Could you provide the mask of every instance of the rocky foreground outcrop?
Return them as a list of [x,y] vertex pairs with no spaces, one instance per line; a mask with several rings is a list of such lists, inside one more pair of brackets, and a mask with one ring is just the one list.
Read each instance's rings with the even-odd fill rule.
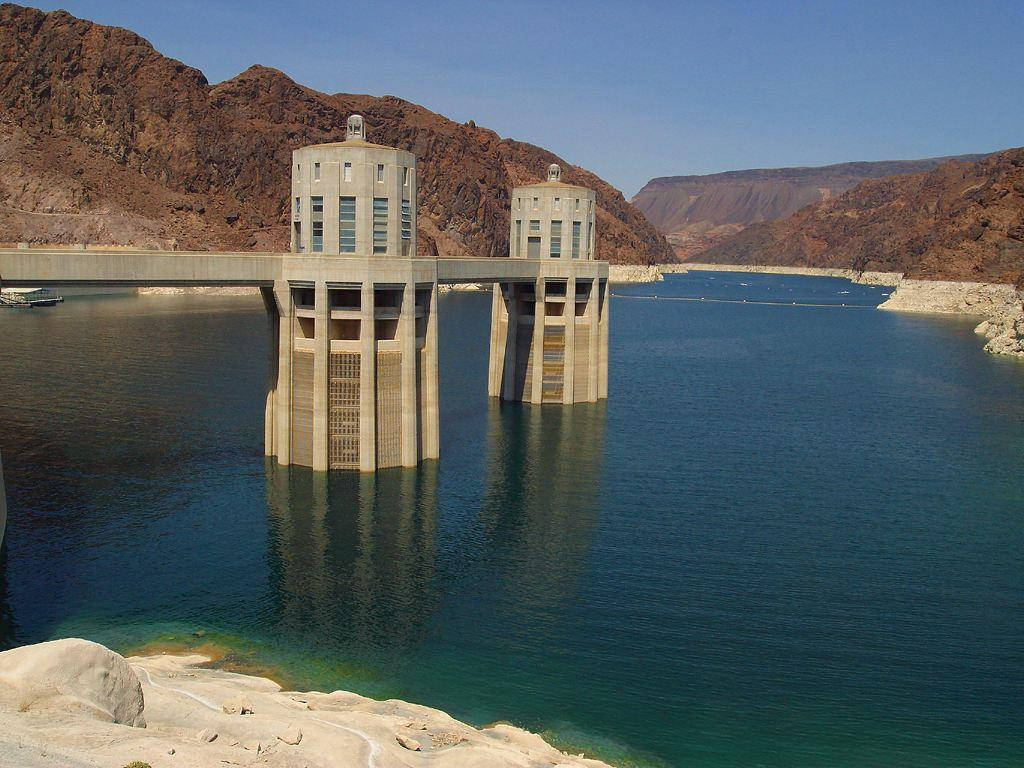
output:
[[0,764],[28,768],[77,768],[126,765],[137,760],[156,768],[221,768],[225,765],[257,765],[272,768],[384,768],[407,766],[523,768],[609,768],[604,762],[563,754],[538,736],[505,724],[476,729],[433,709],[396,700],[378,701],[347,693],[286,692],[270,680],[195,666],[207,660],[201,656],[122,657],[95,643],[70,638],[0,653]]
[[974,162],[949,161],[927,173],[897,176],[864,182],[840,196],[803,209],[785,220],[753,225],[700,254],[700,261],[727,264],[765,264],[854,269],[858,271],[901,272],[911,279],[1007,283],[1024,287],[1024,147],[997,153]]
[[222,83],[210,85],[201,71],[158,54],[148,42],[129,30],[98,25],[61,11],[48,13],[5,3],[0,8],[0,241],[102,244],[232,250],[279,250],[286,249],[291,150],[302,145],[343,140],[348,114],[362,113],[371,140],[412,151],[419,159],[419,245],[424,256],[504,256],[508,254],[509,193],[512,186],[541,180],[549,163],[560,163],[565,181],[593,188],[597,194],[597,258],[615,262],[645,264],[675,260],[663,236],[617,190],[593,174],[535,146],[502,137],[473,123],[459,124],[398,97],[322,93],[301,86],[279,71],[257,65]]

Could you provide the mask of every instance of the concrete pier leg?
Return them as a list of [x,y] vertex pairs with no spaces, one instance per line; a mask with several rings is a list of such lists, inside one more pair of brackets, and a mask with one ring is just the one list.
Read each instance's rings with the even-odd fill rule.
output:
[[598,372],[600,365],[599,349],[598,306],[599,297],[598,280],[594,279],[591,283],[586,309],[586,320],[589,331],[589,345],[588,356],[589,364],[587,372],[588,380],[588,402],[596,402],[598,398]]
[[502,307],[503,301],[501,284],[496,282],[492,286],[492,303],[488,371],[488,397],[500,397],[502,385],[504,352],[507,341],[507,331],[502,333]]
[[268,348],[268,377],[265,410],[265,456],[273,456],[277,453],[275,449],[276,427],[275,400],[278,376],[279,334],[280,317],[272,287],[260,287],[261,297],[267,314],[269,339]]
[[274,420],[276,424],[274,446],[279,464],[287,465],[291,463],[291,377],[294,330],[294,307],[290,287],[286,281],[276,281],[273,291],[279,314],[278,331],[278,359],[277,370],[278,374],[274,400]]
[[[532,352],[533,361],[532,368],[532,382],[527,382],[524,388],[523,401],[538,404],[543,402],[544,339],[546,307],[546,290],[545,281],[542,276],[535,282],[534,325],[533,329]],[[526,396],[529,389],[529,397]]]
[[574,379],[575,373],[575,304],[576,282],[575,275],[571,275],[567,280],[566,295],[563,310],[565,324],[564,341],[563,374],[563,404],[573,404],[575,395]]
[[418,462],[418,434],[417,379],[416,369],[417,363],[415,283],[411,280],[404,285],[398,331],[401,354],[401,458],[403,467],[414,467]]
[[598,398],[603,399],[608,397],[608,357],[609,323],[610,291],[607,281],[599,280],[600,292],[599,319],[600,343],[598,370]]
[[360,341],[360,423],[359,466],[361,471],[372,472],[376,470],[376,350],[375,327],[374,285],[368,276],[361,286]]
[[312,430],[312,470],[326,472],[328,468],[328,436],[329,414],[328,389],[328,367],[330,346],[328,292],[325,281],[316,281],[314,296],[314,345],[312,403],[313,407]]
[[508,288],[507,310],[508,316],[507,331],[506,335],[503,360],[503,385],[502,398],[511,401],[515,396],[515,377],[517,361],[517,348],[520,317],[519,316],[519,286],[515,283],[509,283]]
[[428,310],[424,354],[424,370],[421,374],[421,397],[424,403],[424,423],[422,427],[425,437],[424,459],[437,459],[440,455],[439,399],[438,336],[439,311],[438,306],[438,289],[436,278],[431,287],[431,295]]

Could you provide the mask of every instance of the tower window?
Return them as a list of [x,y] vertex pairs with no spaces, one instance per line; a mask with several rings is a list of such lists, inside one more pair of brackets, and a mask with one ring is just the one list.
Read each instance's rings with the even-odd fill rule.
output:
[[[373,198],[373,253],[387,253],[388,227],[388,198]],[[378,166],[379,170],[384,166]]]
[[530,220],[529,227],[529,232],[540,232],[540,220]]
[[321,177],[321,164],[318,162],[314,163],[313,178],[314,181],[319,181]]
[[411,221],[411,205],[409,199],[403,199],[401,206],[401,236],[403,240],[410,240],[412,228]]
[[573,259],[578,259],[580,254],[581,226],[581,222],[577,221],[572,221],[572,242],[571,249],[572,247],[571,255]]
[[356,231],[355,227],[356,215],[356,198],[352,196],[344,196],[339,198],[339,253],[354,253],[356,249]]
[[294,211],[296,216],[299,216],[301,213],[301,198],[297,196],[295,199]]
[[376,169],[376,181],[379,183],[383,183],[385,179],[385,168],[384,164],[377,164]]
[[556,211],[560,211],[561,209],[561,203],[560,198],[556,197],[555,199],[554,197],[554,210]]
[[409,186],[409,167],[403,167],[403,186]]
[[515,204],[516,210],[520,210],[521,208],[521,198],[516,198],[515,200]]
[[575,199],[575,210],[578,211],[580,210],[580,199]]
[[518,256],[520,247],[522,222],[521,219],[515,219],[514,234],[512,246],[512,256]]
[[562,221],[552,221],[550,232],[550,254],[551,258],[561,258],[561,241]]
[[297,180],[301,180],[302,177],[301,172],[301,164],[297,164],[296,167],[296,174]]
[[588,256],[592,258],[594,253],[593,232],[593,222],[589,222],[588,231]]
[[311,199],[311,212],[312,216],[311,227],[311,250],[314,252],[323,252],[323,196],[313,196]]
[[533,210],[538,210],[539,208],[539,198],[535,197],[534,197],[532,203],[533,201]]
[[352,181],[352,164],[349,162],[345,162],[343,168],[343,180],[347,182]]

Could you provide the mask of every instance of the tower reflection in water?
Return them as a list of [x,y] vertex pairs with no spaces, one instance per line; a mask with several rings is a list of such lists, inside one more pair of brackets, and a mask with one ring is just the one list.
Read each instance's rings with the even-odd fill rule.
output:
[[343,646],[348,653],[371,656],[413,645],[421,639],[426,621],[437,603],[432,588],[436,558],[437,462],[429,462],[416,469],[395,469],[373,474],[348,472],[320,473],[268,464],[269,507],[271,516],[270,577],[276,598],[276,618],[279,631],[317,646]]
[[580,574],[585,566],[596,529],[604,450],[605,402],[578,404],[571,407],[530,406],[492,401],[489,411],[487,486],[479,518],[490,553],[489,561],[499,567],[505,606],[497,611],[512,613],[508,618],[520,625],[525,615],[542,613],[534,618],[546,620],[569,611]]
[[[494,401],[473,420],[478,437],[455,446],[441,462],[429,462],[415,469],[326,475],[268,464],[272,606],[276,634],[333,659],[371,668],[404,695],[431,701],[480,720],[512,714],[506,686],[515,685],[519,707],[530,690],[546,688],[542,668],[565,640],[566,622],[573,622],[579,577],[587,562],[596,527],[604,437],[604,403],[540,407]],[[471,482],[466,473],[471,466],[483,482]]]

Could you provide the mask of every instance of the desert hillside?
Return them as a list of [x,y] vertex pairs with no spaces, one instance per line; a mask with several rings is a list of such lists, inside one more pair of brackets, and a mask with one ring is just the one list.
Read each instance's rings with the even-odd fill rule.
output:
[[211,85],[200,71],[159,54],[148,42],[129,30],[98,25],[61,11],[48,13],[4,3],[0,15],[0,241],[80,242],[203,249],[283,250],[289,241],[286,223],[291,150],[298,146],[344,139],[345,119],[354,111],[364,115],[371,140],[413,151],[419,158],[419,244],[423,253],[447,256],[501,256],[507,254],[509,188],[513,185],[541,179],[549,162],[560,162],[564,180],[596,189],[598,205],[597,257],[621,263],[654,263],[674,258],[664,238],[618,191],[588,171],[569,164],[542,148],[508,139],[470,123],[461,125],[398,97],[321,93],[301,86],[277,70],[256,65],[226,82]]
[[[716,242],[741,230],[748,225],[788,217],[803,207],[835,197],[867,179],[930,171],[949,157],[909,161],[853,162],[827,166],[744,170],[705,175],[663,177],[651,179],[632,200],[658,229],[666,234],[680,259],[703,258],[700,254]],[[957,159],[981,159],[980,154]]]
[[912,278],[1002,282],[1024,285],[1024,147],[989,155],[975,162],[949,160],[929,172],[865,181],[841,195],[802,209],[787,219],[753,225],[707,249],[699,258],[711,263],[766,264],[853,268],[858,270],[904,272]]

